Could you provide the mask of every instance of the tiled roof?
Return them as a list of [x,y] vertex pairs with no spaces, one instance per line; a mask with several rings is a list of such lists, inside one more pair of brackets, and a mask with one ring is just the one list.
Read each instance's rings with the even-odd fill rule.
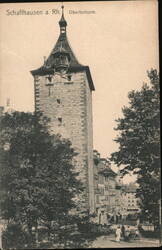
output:
[[77,59],[72,50],[70,46],[67,38],[66,33],[63,33],[62,35],[61,33],[55,45],[48,58],[46,62],[46,65],[49,66],[53,65],[53,54],[57,52],[61,48],[63,48],[68,54],[69,52],[70,58],[70,67],[80,66],[84,66],[80,64]]
[[135,193],[137,189],[137,186],[134,184],[131,184],[123,186],[123,189],[126,191],[124,192],[131,193]]
[[55,45],[46,61],[44,65],[39,68],[35,70],[32,70],[31,73],[34,77],[34,75],[38,75],[53,74],[54,72],[54,59],[53,54],[59,51],[60,49],[60,48],[67,52],[70,56],[70,62],[68,71],[71,72],[77,72],[85,70],[87,75],[88,83],[89,81],[89,86],[91,90],[95,90],[89,67],[87,66],[85,66],[79,63],[69,44],[66,34],[67,33],[60,33],[60,35]]
[[97,173],[102,174],[106,176],[116,176],[117,175],[111,168],[108,167],[104,168],[104,169],[99,171],[99,172]]

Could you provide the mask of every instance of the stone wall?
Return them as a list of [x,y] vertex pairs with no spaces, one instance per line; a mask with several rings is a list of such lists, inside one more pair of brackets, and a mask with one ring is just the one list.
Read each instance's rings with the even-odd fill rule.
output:
[[82,72],[71,73],[71,80],[66,79],[65,77],[61,77],[59,74],[54,76],[50,83],[47,76],[35,76],[35,110],[43,112],[45,116],[49,117],[51,120],[51,132],[55,134],[60,133],[62,137],[70,139],[73,147],[78,154],[74,160],[76,168],[76,171],[80,171],[79,177],[82,181],[84,185],[85,189],[84,199],[83,203],[85,202],[87,209],[89,206],[92,213],[94,210],[94,206],[93,163],[93,146],[92,115],[92,93],[89,87],[86,72],[82,71]]

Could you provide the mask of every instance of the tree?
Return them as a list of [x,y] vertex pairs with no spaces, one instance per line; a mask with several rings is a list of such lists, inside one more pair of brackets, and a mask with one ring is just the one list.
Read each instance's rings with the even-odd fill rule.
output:
[[32,242],[32,240],[28,233],[23,230],[22,225],[13,223],[7,225],[7,226],[6,230],[2,232],[2,242],[3,249],[24,249],[24,246],[26,246]]
[[122,109],[123,114],[123,118],[119,118],[117,121],[117,127],[114,129],[120,132],[115,140],[119,145],[119,151],[112,153],[111,158],[118,166],[125,165],[125,167],[122,171],[124,175],[130,171],[137,175],[137,180],[139,187],[137,190],[137,197],[139,197],[141,201],[141,211],[143,219],[149,220],[157,224],[159,220],[159,211],[160,191],[160,112],[159,108],[160,104],[159,95],[159,77],[156,69],[152,69],[147,72],[150,80],[150,84],[144,84],[141,90],[129,92],[128,96],[129,100],[129,106]]
[[31,236],[32,234],[32,227],[35,227],[36,233],[37,231],[38,223],[45,222],[48,226],[50,228],[53,221],[59,223],[60,218],[62,219],[68,216],[69,211],[76,206],[73,198],[82,191],[82,187],[81,183],[77,178],[75,167],[72,163],[73,158],[76,154],[71,146],[70,140],[62,139],[60,135],[51,135],[49,131],[49,119],[43,116],[39,113],[34,114],[21,112],[14,112],[10,114],[6,113],[0,118],[0,147],[1,187],[1,194],[2,198],[1,205],[1,211],[2,217],[6,219],[10,222],[13,221],[17,223],[20,223],[26,226]]

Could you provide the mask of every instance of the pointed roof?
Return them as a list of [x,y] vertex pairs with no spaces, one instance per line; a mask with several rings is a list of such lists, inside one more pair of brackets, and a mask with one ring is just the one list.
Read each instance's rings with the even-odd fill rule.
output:
[[48,66],[52,66],[53,65],[53,61],[54,59],[53,55],[59,51],[61,51],[61,50],[69,54],[70,58],[70,67],[81,66],[82,66],[78,61],[71,48],[68,41],[66,33],[66,29],[67,23],[64,16],[64,7],[63,5],[61,6],[62,12],[61,18],[59,22],[60,30],[60,34],[58,39],[55,45],[46,62],[47,67]]
[[116,176],[117,174],[109,167],[107,167],[103,169],[98,172],[98,173],[103,175],[106,176]]
[[60,27],[66,27],[67,25],[67,23],[64,17],[64,6],[63,5],[61,6],[62,10],[62,14],[61,18],[59,22]]
[[124,188],[127,193],[135,193],[137,189],[137,185],[136,187],[135,183],[131,183],[126,185],[125,184]]
[[54,74],[55,69],[54,68],[54,54],[62,50],[63,51],[69,55],[70,59],[69,68],[68,67],[68,72],[78,72],[83,71],[85,70],[89,84],[89,86],[91,90],[95,90],[89,67],[84,65],[80,64],[70,46],[68,39],[67,40],[66,29],[67,23],[64,17],[64,8],[62,5],[62,14],[61,18],[59,22],[60,30],[60,34],[58,39],[55,45],[47,59],[41,67],[35,70],[32,70],[31,73],[33,76],[38,75]]
[[70,55],[70,67],[79,67],[84,66],[80,64],[77,59],[69,44],[67,37],[65,33],[61,33],[56,43],[47,60],[46,61],[46,66],[51,66],[53,65],[53,61],[54,59],[53,54],[54,54],[58,51],[62,49],[63,50]]

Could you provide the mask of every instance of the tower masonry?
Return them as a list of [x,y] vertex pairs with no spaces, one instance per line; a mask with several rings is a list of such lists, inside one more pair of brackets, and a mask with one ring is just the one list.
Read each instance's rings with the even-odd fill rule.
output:
[[90,209],[90,213],[94,212],[94,205],[93,160],[93,136],[92,113],[92,91],[94,90],[94,86],[89,68],[89,67],[80,64],[74,54],[68,42],[66,29],[67,27],[67,23],[64,17],[64,10],[62,5],[62,15],[59,22],[60,30],[60,35],[52,51],[47,59],[40,68],[31,71],[34,78],[35,96],[35,111],[41,111],[46,116],[50,118],[51,131],[55,134],[60,133],[63,138],[67,138],[72,142],[72,146],[78,154],[75,158],[75,163],[76,171],[79,171],[79,176],[85,188],[83,200],[81,202],[85,209]]

